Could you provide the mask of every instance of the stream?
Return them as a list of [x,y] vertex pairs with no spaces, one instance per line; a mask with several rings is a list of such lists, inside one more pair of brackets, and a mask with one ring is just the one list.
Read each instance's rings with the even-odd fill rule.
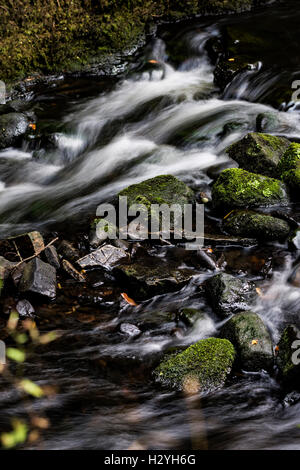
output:
[[[119,191],[129,185],[161,174],[175,175],[195,190],[210,195],[210,182],[221,169],[235,166],[224,150],[248,132],[257,130],[258,116],[267,116],[266,132],[287,137],[300,143],[300,105],[291,102],[292,82],[300,78],[300,55],[299,40],[300,6],[296,0],[268,9],[225,18],[201,18],[158,27],[155,37],[128,59],[127,73],[119,77],[58,78],[36,89],[23,106],[36,116],[37,133],[19,147],[0,150],[0,238],[32,229],[51,232],[67,225],[68,233],[77,230],[85,216],[95,213],[97,205],[110,200]],[[151,372],[168,347],[188,345],[218,333],[222,323],[213,312],[200,288],[203,281],[215,274],[211,269],[194,269],[194,277],[179,291],[155,296],[134,307],[121,300],[116,280],[111,276],[96,272],[90,287],[77,298],[75,282],[66,283],[56,303],[39,305],[37,309],[41,330],[58,329],[62,335],[58,340],[34,355],[25,365],[27,376],[41,385],[51,385],[56,392],[33,403],[34,412],[48,417],[51,425],[37,442],[24,446],[33,449],[300,449],[300,394],[293,392],[286,394],[273,376],[266,373],[245,373],[232,377],[226,387],[208,396],[185,396],[181,393],[167,390],[154,383]],[[286,319],[298,319],[300,307],[300,289],[287,283],[299,251],[293,253],[286,244],[243,246],[219,242],[213,248],[215,255],[225,257],[226,272],[255,281],[263,293],[251,308],[266,322],[276,345]],[[224,27],[236,28],[256,39],[247,52],[257,57],[254,68],[239,74],[222,90],[214,83],[214,64],[207,45],[222,34]],[[23,413],[23,402],[15,389],[0,387],[0,412],[2,421]],[[183,307],[196,308],[209,314],[209,322],[187,326],[176,319],[175,313]],[[188,263],[179,248],[171,245],[150,248],[160,263],[175,259]],[[141,331],[140,337],[131,338],[121,333],[120,325],[125,322],[137,325]],[[295,204],[284,209],[299,225],[300,213]],[[79,306],[74,314],[68,313],[76,301]],[[208,221],[214,222],[208,208]]]

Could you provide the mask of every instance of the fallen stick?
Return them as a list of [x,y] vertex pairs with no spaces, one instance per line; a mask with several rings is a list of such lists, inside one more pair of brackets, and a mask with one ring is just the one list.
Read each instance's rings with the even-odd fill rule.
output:
[[18,263],[13,267],[13,270],[20,266],[21,264],[34,258],[38,256],[47,248],[54,244],[58,239],[58,237],[57,237],[54,239],[41,249],[38,252],[31,256],[25,259],[24,259]]

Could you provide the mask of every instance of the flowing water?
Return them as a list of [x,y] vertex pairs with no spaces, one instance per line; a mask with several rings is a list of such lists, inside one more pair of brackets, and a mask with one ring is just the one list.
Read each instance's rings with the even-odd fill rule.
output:
[[[300,10],[297,0],[286,4],[240,17],[201,20],[160,27],[155,38],[130,59],[130,73],[119,79],[58,80],[35,93],[26,107],[37,115],[38,137],[20,147],[0,151],[0,233],[2,237],[34,227],[45,230],[66,221],[76,224],[83,214],[92,213],[100,202],[106,201],[127,185],[161,174],[174,174],[198,191],[208,191],[212,172],[232,165],[225,153],[225,147],[249,131],[256,130],[258,115],[265,113],[272,124],[271,132],[300,140],[300,107],[286,99],[286,89],[292,94],[291,83],[300,77],[300,59],[298,33]],[[66,315],[69,305],[41,309],[49,329],[59,328],[64,336],[27,364],[28,374],[40,384],[53,384],[57,389],[53,397],[36,401],[35,412],[48,416],[52,426],[33,447],[43,449],[182,449],[186,448],[233,449],[300,449],[300,400],[296,393],[285,397],[276,380],[267,374],[245,374],[235,378],[222,390],[212,395],[194,398],[159,388],[152,382],[151,371],[167,347],[191,343],[217,333],[221,323],[213,314],[199,288],[202,282],[214,273],[209,270],[196,271],[193,280],[179,292],[155,297],[134,308],[114,299],[108,300],[98,293],[99,301],[81,310],[78,316]],[[225,253],[228,272],[256,280],[263,293],[253,308],[266,322],[276,343],[286,318],[296,319],[300,309],[300,290],[287,282],[296,255],[289,252],[286,245],[256,247],[217,246],[216,253]],[[219,35],[225,25],[237,26],[257,38],[256,67],[236,77],[222,93],[214,83],[214,67],[207,53],[207,41]],[[210,313],[210,321],[189,327],[176,323],[171,313],[182,307],[194,307]],[[14,389],[2,389],[0,396],[1,413],[6,419],[23,412],[23,405]],[[119,328],[124,321],[138,325],[143,333],[135,340],[122,335]],[[177,254],[175,247],[162,247],[154,252],[162,261]],[[289,207],[288,212],[299,221],[295,207]],[[156,60],[158,64],[150,69],[148,60]]]

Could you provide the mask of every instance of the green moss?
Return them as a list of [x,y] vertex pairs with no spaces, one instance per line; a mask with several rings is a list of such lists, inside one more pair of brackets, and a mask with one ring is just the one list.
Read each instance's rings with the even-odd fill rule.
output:
[[186,379],[194,379],[199,383],[200,389],[203,392],[214,390],[223,386],[227,376],[230,372],[235,356],[235,350],[231,343],[227,340],[213,338],[209,338],[197,342],[182,352],[169,358],[163,362],[155,369],[154,373],[157,380],[162,383],[177,389],[182,389]]
[[171,175],[161,175],[130,186],[121,191],[117,196],[126,196],[127,200],[128,206],[135,204],[144,204],[149,209],[151,204],[168,204],[166,205],[178,204],[183,208],[184,204],[190,203],[194,201],[194,193],[187,185]]
[[299,340],[300,336],[299,329],[293,325],[289,325],[284,331],[281,338],[278,347],[278,351],[277,362],[282,377],[287,383],[291,383],[299,389],[300,365],[298,364],[293,364],[293,353],[297,352],[297,348],[293,347],[294,342]]
[[279,164],[278,168],[282,179],[290,188],[293,194],[299,199],[300,179],[300,144],[296,143],[292,143],[284,154]]
[[290,170],[294,170],[298,168],[300,168],[300,144],[296,143],[292,143],[288,148],[282,157],[279,164],[278,168],[281,175]]
[[262,133],[249,133],[244,138],[230,146],[227,151],[230,157],[239,163],[240,167],[248,171],[255,172],[267,176],[276,177],[278,173],[277,168],[281,158],[290,144],[288,140],[284,138]]
[[230,168],[222,171],[219,177],[213,186],[212,193],[213,204],[215,208],[226,210],[234,208],[257,207],[278,204],[287,204],[286,190],[284,184],[278,180],[249,172],[238,168]]
[[288,237],[290,231],[290,227],[288,223],[281,219],[267,215],[249,211],[235,210],[224,220],[223,225],[225,231],[231,234],[244,237],[255,238],[265,240],[283,240]]
[[65,70],[77,70],[96,59],[104,53],[108,54],[131,46],[144,31],[147,22],[167,18],[177,18],[198,13],[208,13],[217,14],[245,10],[256,4],[254,0],[171,0],[167,2],[163,0],[84,0],[58,0],[3,0],[1,4],[1,16],[0,29],[1,49],[0,64],[2,80],[8,80],[22,78],[33,72],[41,72],[46,73]]

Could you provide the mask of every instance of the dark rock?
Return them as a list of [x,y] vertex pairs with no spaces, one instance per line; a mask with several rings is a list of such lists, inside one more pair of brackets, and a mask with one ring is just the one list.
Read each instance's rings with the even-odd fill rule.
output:
[[220,273],[206,280],[205,287],[206,293],[209,298],[214,311],[224,318],[240,311],[245,311],[250,309],[252,303],[256,297],[255,287],[254,283],[242,279],[236,278],[230,274]]
[[278,137],[266,134],[253,132],[248,134],[242,139],[230,146],[227,150],[228,155],[239,164],[240,167],[245,170],[267,176],[274,177],[278,177],[278,165],[282,157],[290,144],[288,140],[282,137]]
[[16,246],[20,256],[24,259],[36,254],[39,254],[44,248],[44,242],[43,237],[40,233],[36,231],[32,231],[24,234],[19,235],[15,237],[12,237],[7,240],[11,241]]
[[99,266],[100,267],[111,268],[123,262],[129,262],[129,254],[122,249],[116,247],[112,245],[105,245],[80,259],[76,261],[82,268]]
[[300,331],[297,327],[293,325],[289,325],[284,331],[278,345],[277,364],[279,368],[281,377],[285,383],[294,387],[298,389],[300,388]]
[[3,280],[7,279],[11,272],[12,272],[13,268],[15,268],[18,263],[16,262],[12,262],[8,260],[1,256],[0,257],[0,280],[5,281]]
[[234,210],[223,222],[223,227],[226,232],[233,235],[244,237],[254,238],[267,241],[272,240],[285,240],[288,236],[290,232],[290,226],[286,221],[269,215],[261,214],[252,211]]
[[79,282],[85,282],[85,276],[81,273],[68,261],[64,259],[62,261],[62,266],[63,270],[67,273],[74,279]]
[[71,262],[76,263],[79,258],[80,258],[80,254],[78,250],[69,241],[63,240],[60,244],[58,248],[58,253],[62,255],[62,257],[66,259]]
[[139,336],[141,334],[141,330],[137,327],[136,326],[129,323],[122,323],[120,327],[120,331],[125,334],[132,338],[135,337]]
[[35,314],[35,310],[34,308],[28,300],[24,299],[19,301],[16,306],[17,312],[19,313],[20,317],[33,318],[35,317],[34,312]]
[[52,245],[51,245],[44,250],[44,254],[48,263],[54,267],[55,269],[59,269],[60,267],[60,263],[56,248]]
[[13,112],[6,114],[0,115],[0,127],[1,131],[0,138],[0,150],[17,144],[20,139],[26,132],[28,128],[29,121],[27,117],[23,114]]
[[280,205],[286,205],[288,201],[287,193],[285,185],[279,180],[256,174],[248,172],[242,169],[236,168],[230,168],[222,171],[216,182],[214,183],[212,191],[212,197],[213,205],[216,209],[229,210],[236,208],[251,208],[263,206]]
[[235,356],[235,351],[233,346],[228,340],[213,338],[201,340],[189,347],[184,351],[166,358],[155,370],[154,373],[156,380],[166,386],[180,390],[184,390],[188,393],[193,393],[200,392],[205,393],[214,391],[222,387],[231,371]]
[[195,274],[195,270],[184,268],[180,268],[178,264],[169,261],[167,263],[150,256],[142,259],[134,263],[120,266],[115,269],[115,274],[121,283],[129,287],[134,297],[138,299],[141,299],[178,290],[184,286]]
[[271,338],[267,328],[259,316],[255,313],[248,311],[249,312],[239,313],[235,315],[225,324],[220,333],[221,337],[229,340],[234,346],[237,353],[237,362],[238,366],[247,371],[271,370],[273,366],[273,351]]
[[38,258],[34,258],[26,264],[23,273],[19,286],[19,290],[22,292],[29,292],[42,295],[51,299],[54,299],[56,295],[56,271],[54,267],[42,261]]

